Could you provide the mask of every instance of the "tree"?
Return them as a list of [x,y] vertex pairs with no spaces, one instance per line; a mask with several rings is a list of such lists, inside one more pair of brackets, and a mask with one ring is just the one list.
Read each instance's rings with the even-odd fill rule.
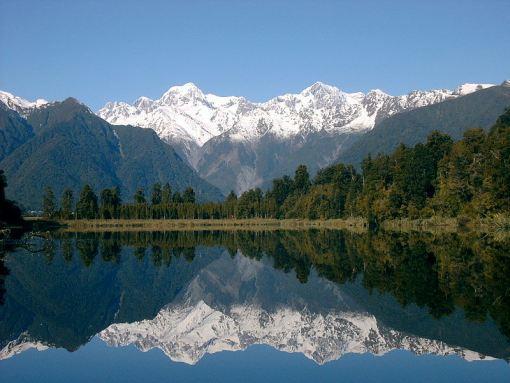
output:
[[22,218],[21,209],[12,201],[7,200],[5,196],[5,189],[7,186],[7,182],[3,170],[0,170],[0,228],[4,222],[5,223],[17,225],[24,225],[25,223]]
[[162,203],[162,193],[161,184],[159,183],[155,183],[153,186],[151,201],[152,205],[158,205]]
[[111,201],[113,209],[113,218],[120,218],[120,210],[122,202],[120,189],[117,186],[112,189],[111,188],[112,197],[111,195],[112,200]]
[[76,210],[78,218],[87,219],[93,219],[97,218],[98,214],[98,200],[96,195],[90,185],[86,184],[81,191],[79,199],[76,206]]
[[139,188],[136,192],[133,198],[136,204],[145,204],[146,202],[144,191],[142,188]]
[[308,189],[311,183],[310,180],[309,174],[306,166],[304,165],[299,165],[295,172],[294,181],[294,190],[301,193],[305,193]]
[[4,171],[0,169],[0,207],[6,199],[5,194],[5,188],[7,187],[7,183],[6,178],[4,174]]
[[195,193],[193,189],[194,188],[189,187],[187,188],[186,188],[183,194],[183,202],[188,203],[195,203]]
[[56,207],[55,196],[51,187],[46,187],[44,191],[43,198],[43,216],[48,219],[54,218],[56,213]]
[[114,208],[113,203],[113,193],[111,189],[103,189],[100,196],[100,214],[101,218],[105,219],[109,219],[113,218],[113,212]]
[[174,194],[172,199],[174,203],[182,203],[183,201],[183,199],[181,195],[177,190]]
[[61,202],[61,218],[64,219],[71,219],[73,215],[74,209],[74,197],[73,190],[72,190],[68,188],[66,189],[65,189],[62,195]]
[[163,187],[162,192],[162,197],[161,202],[163,205],[167,205],[171,203],[172,201],[172,190],[170,185],[167,181]]

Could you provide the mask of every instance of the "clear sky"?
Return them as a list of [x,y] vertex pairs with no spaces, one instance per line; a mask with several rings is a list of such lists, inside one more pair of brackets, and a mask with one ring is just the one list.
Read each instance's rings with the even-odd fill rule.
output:
[[371,1],[239,0],[166,1],[50,0],[0,0],[0,88],[31,100],[39,97],[54,101],[73,95],[96,110],[109,100],[132,101],[141,95],[156,98],[173,85],[194,81],[203,91],[223,95],[242,95],[253,101],[262,101],[282,93],[297,92],[316,81],[332,84],[346,91],[366,91],[377,87],[391,94],[406,93],[413,89],[452,88],[463,82],[501,82],[510,77],[510,0],[375,0]]

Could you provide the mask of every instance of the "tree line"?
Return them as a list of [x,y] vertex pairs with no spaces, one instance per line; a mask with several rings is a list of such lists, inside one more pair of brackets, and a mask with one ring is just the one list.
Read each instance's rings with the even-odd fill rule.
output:
[[311,178],[306,166],[300,164],[293,177],[285,176],[273,180],[272,185],[267,191],[257,188],[246,191],[238,196],[232,191],[223,202],[197,203],[192,187],[182,193],[174,192],[169,184],[162,185],[158,183],[153,186],[148,199],[141,188],[133,195],[133,202],[122,203],[119,188],[103,189],[98,197],[89,185],[84,186],[75,205],[72,189],[65,190],[58,208],[51,188],[47,188],[44,194],[43,207],[45,217],[88,219],[94,218],[157,219],[297,218],[319,219],[363,217],[374,223],[393,218],[421,218],[435,216],[485,216],[499,212],[508,213],[510,209],[510,109],[497,122],[488,133],[481,129],[472,129],[465,132],[463,139],[454,142],[450,136],[436,131],[430,134],[426,143],[420,143],[412,147],[400,145],[393,153],[364,158],[359,172],[353,165],[337,164],[319,170],[315,177]]

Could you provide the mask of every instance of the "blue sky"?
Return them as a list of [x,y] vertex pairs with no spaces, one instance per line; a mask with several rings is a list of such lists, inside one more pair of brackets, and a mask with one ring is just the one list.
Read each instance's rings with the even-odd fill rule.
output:
[[73,95],[96,110],[109,100],[132,101],[140,96],[158,97],[172,85],[193,82],[206,92],[222,95],[243,95],[254,101],[262,101],[282,93],[297,92],[316,81],[323,81],[347,91],[365,91],[378,87],[392,94],[401,94],[413,89],[450,88],[464,82],[500,82],[510,77],[510,0],[423,1],[419,0],[327,1],[282,0],[262,1],[239,0],[235,1],[110,1],[0,0],[0,88],[29,99],[42,98],[57,100]]

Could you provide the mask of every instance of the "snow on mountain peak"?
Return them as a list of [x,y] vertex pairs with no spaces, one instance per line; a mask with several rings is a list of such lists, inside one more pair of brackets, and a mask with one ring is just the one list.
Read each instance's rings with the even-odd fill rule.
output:
[[41,99],[37,99],[36,101],[32,102],[4,91],[0,91],[0,101],[4,103],[7,107],[18,112],[19,113],[24,116],[27,115],[30,110],[41,107],[49,103],[47,100]]
[[134,107],[141,109],[145,109],[149,108],[152,104],[153,102],[153,100],[147,97],[143,96],[141,97],[139,97],[133,104]]
[[315,83],[305,89],[300,93],[304,95],[311,94],[318,97],[325,95],[337,94],[341,90],[336,87],[325,84],[321,82],[315,82]]
[[275,139],[282,140],[298,136],[303,137],[312,132],[324,131],[330,134],[337,134],[366,131],[371,129],[380,121],[396,113],[444,101],[490,86],[490,84],[464,84],[454,91],[446,90],[414,91],[402,96],[392,96],[378,89],[374,89],[367,93],[346,93],[335,87],[318,81],[297,94],[285,94],[260,103],[253,103],[242,97],[205,95],[193,82],[178,86],[173,86],[158,99],[140,98],[131,105],[123,103],[107,103],[97,114],[112,124],[127,124],[153,129],[163,139],[179,147],[193,166],[195,163],[199,148],[212,138],[222,135],[235,141],[254,142],[267,135],[272,135]]
[[495,84],[484,84],[470,83],[466,83],[459,86],[455,89],[453,93],[460,96],[466,95],[474,92],[480,90],[495,86]]

